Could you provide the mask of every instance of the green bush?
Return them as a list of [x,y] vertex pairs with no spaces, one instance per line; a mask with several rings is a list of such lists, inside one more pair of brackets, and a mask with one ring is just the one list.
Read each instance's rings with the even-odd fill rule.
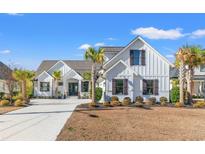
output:
[[0,102],[0,106],[8,106],[9,105],[9,101],[7,100],[1,100]]
[[119,101],[119,98],[116,96],[112,96],[111,99],[111,101]]
[[0,99],[2,99],[5,94],[4,92],[0,92]]
[[131,98],[129,97],[125,97],[123,100],[122,105],[126,105],[124,106],[131,104]]
[[175,103],[179,101],[180,94],[179,89],[179,87],[173,87],[171,91],[170,98],[172,103]]
[[136,104],[138,102],[139,103],[143,103],[144,100],[143,97],[139,96],[137,96],[135,100]]
[[96,89],[96,96],[95,96],[97,101],[99,101],[102,97],[102,92],[103,92],[102,88],[98,87]]

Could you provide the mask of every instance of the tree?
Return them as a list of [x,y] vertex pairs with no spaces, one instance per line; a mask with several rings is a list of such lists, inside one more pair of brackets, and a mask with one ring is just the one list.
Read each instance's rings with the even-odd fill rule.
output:
[[17,69],[13,71],[13,77],[18,81],[19,81],[21,89],[22,96],[25,101],[28,101],[27,86],[28,79],[30,81],[31,81],[35,74],[34,73],[34,72],[27,70]]
[[188,104],[191,104],[192,102],[192,97],[193,85],[193,81],[194,69],[198,67],[202,64],[203,60],[202,62],[201,55],[203,50],[198,46],[188,46],[188,45],[184,48],[186,48],[188,60],[184,62],[187,67],[186,75],[187,85],[188,102]]
[[52,75],[54,77],[55,89],[55,96],[57,99],[58,95],[58,81],[61,80],[61,71],[54,71]]
[[94,103],[95,105],[96,101],[95,94],[96,76],[96,64],[102,64],[104,61],[104,49],[102,48],[100,48],[97,50],[94,48],[91,47],[89,48],[85,51],[85,59],[87,60],[91,60],[92,62],[92,74],[91,72],[92,80],[92,103]]
[[12,65],[9,65],[8,68],[5,64],[3,68],[2,66],[1,72],[2,74],[5,78],[5,84],[7,88],[8,92],[8,97],[11,104],[12,102],[12,98],[14,94],[14,91],[16,86],[16,82],[12,75]]
[[180,97],[180,103],[183,104],[184,104],[184,90],[185,74],[185,61],[186,61],[188,57],[187,56],[186,49],[182,48],[180,48],[176,54],[176,60],[175,64],[177,68],[178,66],[179,70],[179,81]]

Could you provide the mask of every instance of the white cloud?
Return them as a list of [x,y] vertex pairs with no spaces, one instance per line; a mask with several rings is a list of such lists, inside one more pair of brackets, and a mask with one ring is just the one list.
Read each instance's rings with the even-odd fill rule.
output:
[[166,55],[167,58],[174,58],[175,56],[171,54]]
[[0,52],[2,54],[8,54],[12,52],[9,50],[3,50],[1,51]]
[[77,49],[85,50],[89,48],[90,47],[92,46],[89,44],[83,44]]
[[116,38],[110,37],[106,39],[112,41],[116,40]]
[[178,28],[174,29],[162,30],[164,29],[159,29],[152,27],[139,27],[141,28],[137,28],[131,31],[132,34],[135,35],[140,35],[144,37],[146,37],[150,39],[168,39],[175,40],[184,36],[185,34],[182,33],[182,30],[184,29]]
[[99,42],[94,45],[96,47],[105,46],[105,43],[101,42]]
[[190,34],[191,39],[192,38],[198,38],[205,37],[205,29],[199,29],[194,31]]
[[23,16],[23,14],[19,13],[8,13],[8,15],[15,16]]

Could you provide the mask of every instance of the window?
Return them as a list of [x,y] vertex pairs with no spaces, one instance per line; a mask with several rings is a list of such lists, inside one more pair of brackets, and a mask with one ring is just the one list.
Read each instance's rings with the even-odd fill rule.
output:
[[112,94],[115,95],[127,95],[128,93],[128,80],[126,79],[113,79],[112,82]]
[[63,86],[63,82],[58,82],[58,86]]
[[145,51],[143,50],[130,50],[130,65],[145,65]]
[[143,95],[158,95],[158,80],[143,80]]
[[82,86],[81,91],[84,92],[89,92],[89,81],[83,81],[81,84],[81,88]]
[[205,72],[205,65],[201,65],[200,68],[200,72]]
[[40,82],[40,91],[45,92],[50,91],[50,83],[48,82]]

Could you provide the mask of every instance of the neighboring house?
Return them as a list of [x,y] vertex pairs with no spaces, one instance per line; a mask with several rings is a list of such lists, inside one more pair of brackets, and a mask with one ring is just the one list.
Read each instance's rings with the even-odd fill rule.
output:
[[78,60],[46,60],[42,62],[37,70],[36,75],[34,82],[34,96],[41,97],[39,96],[47,97],[51,97],[55,96],[55,86],[54,79],[52,75],[54,71],[61,71],[61,75],[62,77],[60,81],[58,83],[58,93],[62,96],[68,97],[72,96],[85,97],[89,97],[90,87],[90,81],[86,80],[84,80],[83,75],[83,73],[87,72],[91,72],[91,68],[92,64],[90,61]]
[[133,101],[137,96],[141,96],[145,99],[152,97],[156,97],[159,102],[159,97],[166,96],[169,100],[170,80],[170,69],[173,65],[164,57],[144,40],[139,36],[132,40],[127,46],[121,47],[102,47],[105,51],[105,62],[103,66],[104,71],[103,76],[99,81],[99,86],[103,88],[104,92],[103,99],[105,100],[109,100],[111,96],[118,96],[121,101],[125,97],[130,97]]
[[[193,82],[193,96],[198,97],[204,97],[205,95],[205,65],[202,65],[197,68],[196,67],[194,71]],[[172,68],[170,72],[170,78],[171,80],[176,79],[178,79],[179,73],[178,69],[174,68]],[[171,91],[171,88],[170,89]]]
[[0,63],[0,93],[8,93],[8,88],[6,82],[6,81],[12,73],[12,71],[8,66],[1,62]]

